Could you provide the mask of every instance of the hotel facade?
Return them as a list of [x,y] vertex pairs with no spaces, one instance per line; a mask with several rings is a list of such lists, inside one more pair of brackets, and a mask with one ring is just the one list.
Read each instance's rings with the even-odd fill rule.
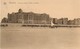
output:
[[[45,13],[41,14],[30,12],[23,12],[22,9],[19,9],[18,12],[13,13],[15,12],[10,13],[12,14],[8,13],[8,17],[6,22],[9,23],[18,23],[31,24],[50,24],[50,20],[51,22],[49,15]],[[4,19],[4,21],[5,21],[5,20]]]

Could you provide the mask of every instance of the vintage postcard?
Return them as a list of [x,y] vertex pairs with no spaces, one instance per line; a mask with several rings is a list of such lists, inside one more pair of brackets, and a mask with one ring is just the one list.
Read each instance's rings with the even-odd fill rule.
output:
[[80,0],[0,0],[0,49],[80,49]]

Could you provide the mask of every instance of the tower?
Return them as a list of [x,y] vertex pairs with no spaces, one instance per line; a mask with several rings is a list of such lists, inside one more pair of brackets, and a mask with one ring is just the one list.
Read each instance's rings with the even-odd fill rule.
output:
[[19,9],[18,12],[21,13],[23,12],[22,9]]

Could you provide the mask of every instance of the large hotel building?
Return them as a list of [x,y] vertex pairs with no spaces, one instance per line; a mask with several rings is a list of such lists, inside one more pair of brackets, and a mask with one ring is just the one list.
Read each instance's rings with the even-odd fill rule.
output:
[[13,11],[10,15],[8,12],[8,16],[7,21],[9,23],[19,23],[32,24],[50,24],[50,19],[49,15],[44,13],[42,14],[35,13],[31,12],[23,12],[22,9],[19,9],[18,12],[14,13]]

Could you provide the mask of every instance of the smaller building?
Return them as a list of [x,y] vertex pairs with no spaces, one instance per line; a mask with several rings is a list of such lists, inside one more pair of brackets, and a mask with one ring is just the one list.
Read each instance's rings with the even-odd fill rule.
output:
[[58,19],[56,18],[52,18],[52,22],[55,24],[58,24]]
[[78,24],[79,26],[80,24],[80,18],[77,18]]
[[63,23],[62,17],[61,19],[58,19],[58,23],[56,24],[62,25]]
[[75,20],[74,18],[74,25],[80,25],[80,18],[76,18]]
[[8,19],[4,17],[1,22],[2,23],[8,23]]
[[61,18],[57,20],[58,25],[59,24],[66,25],[68,24],[68,18]]
[[68,18],[62,18],[62,23],[63,25],[67,25],[68,23]]
[[68,23],[68,25],[74,25],[74,20],[69,20]]
[[73,22],[74,20],[74,25],[78,25],[78,19],[74,19]]

